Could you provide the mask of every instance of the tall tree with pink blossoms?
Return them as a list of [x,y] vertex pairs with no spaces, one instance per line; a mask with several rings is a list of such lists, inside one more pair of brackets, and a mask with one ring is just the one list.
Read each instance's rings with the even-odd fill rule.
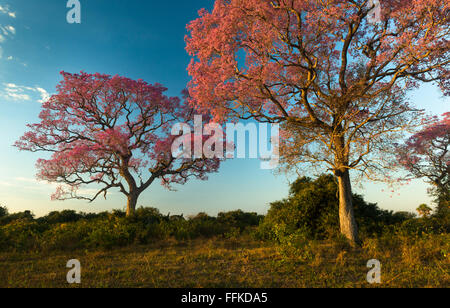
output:
[[[132,80],[125,77],[83,73],[73,74],[62,72],[63,79],[57,87],[57,93],[41,106],[40,123],[28,125],[29,131],[15,144],[19,149],[34,152],[43,151],[52,153],[50,159],[39,159],[37,163],[39,179],[61,184],[51,198],[56,200],[79,199],[94,201],[100,196],[106,197],[110,189],[117,189],[127,197],[127,216],[134,213],[139,196],[158,179],[169,188],[173,184],[184,184],[191,177],[205,180],[208,173],[218,171],[220,159],[201,157],[180,156],[172,154],[172,146],[177,137],[171,135],[172,126],[177,123],[192,124],[194,118],[192,109],[179,98],[164,96],[166,88],[158,84],[149,84],[142,80]],[[99,188],[93,196],[85,196],[80,189],[87,185]]]
[[438,206],[438,214],[444,216],[450,214],[450,113],[445,113],[442,120],[437,120],[430,124],[421,131],[409,138],[406,143],[398,148],[398,156],[400,164],[408,170],[413,178],[424,178],[432,185],[431,194],[436,197],[436,202]]
[[[373,0],[216,0],[212,12],[200,10],[200,17],[188,24],[187,50],[192,57],[188,70],[192,78],[189,88],[193,106],[202,111],[211,111],[218,122],[236,118],[283,124],[284,129],[281,148],[283,161],[287,168],[310,166],[333,172],[339,181],[341,232],[353,242],[358,242],[358,232],[354,217],[350,172],[373,179],[385,179],[386,167],[393,166],[392,143],[409,127],[414,125],[419,116],[405,98],[408,91],[418,88],[423,82],[433,82],[449,95],[449,33],[449,2],[438,0],[382,0],[378,8]],[[374,9],[379,9],[381,14],[374,14]]]

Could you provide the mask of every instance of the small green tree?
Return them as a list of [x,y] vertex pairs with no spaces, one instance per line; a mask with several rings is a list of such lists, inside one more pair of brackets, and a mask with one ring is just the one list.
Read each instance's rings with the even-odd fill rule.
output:
[[417,209],[417,211],[421,217],[425,218],[429,218],[431,215],[433,210],[426,204],[421,204]]
[[8,209],[5,207],[0,205],[0,218],[3,217],[7,216],[8,214]]

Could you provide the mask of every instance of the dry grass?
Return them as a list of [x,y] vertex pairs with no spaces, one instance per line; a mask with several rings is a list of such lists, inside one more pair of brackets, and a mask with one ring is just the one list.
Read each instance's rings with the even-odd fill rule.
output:
[[335,243],[314,243],[305,247],[301,256],[285,254],[279,247],[268,243],[256,242],[248,239],[234,240],[199,240],[188,242],[171,241],[145,246],[131,247],[106,251],[79,251],[71,253],[35,253],[28,254],[0,253],[0,287],[80,287],[66,284],[67,264],[68,259],[80,259],[82,266],[82,287],[145,287],[158,288],[163,287],[224,288],[239,287],[246,288],[263,287],[267,288],[340,287],[374,287],[366,282],[367,268],[367,260],[375,258],[382,262],[382,283],[379,287],[449,287],[449,235],[444,235],[426,239],[416,240],[396,238],[391,241],[387,239],[379,239],[367,240],[362,248],[354,249]]

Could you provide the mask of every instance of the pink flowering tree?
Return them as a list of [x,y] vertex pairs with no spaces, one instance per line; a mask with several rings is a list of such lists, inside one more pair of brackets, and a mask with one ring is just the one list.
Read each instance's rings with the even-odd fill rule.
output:
[[437,197],[438,210],[438,214],[448,213],[450,205],[450,113],[445,113],[442,119],[434,121],[434,123],[428,125],[421,131],[410,137],[404,145],[398,147],[398,158],[401,165],[409,172],[411,177],[416,178],[425,178],[433,187],[431,194]]
[[[172,136],[171,131],[174,123],[184,123],[190,126],[194,118],[193,110],[176,97],[168,97],[163,94],[167,89],[158,84],[151,85],[142,80],[132,80],[124,77],[82,73],[74,74],[62,72],[63,79],[57,87],[57,93],[41,106],[40,123],[28,125],[29,131],[15,144],[19,149],[34,152],[42,151],[52,153],[49,159],[39,159],[37,163],[39,179],[61,184],[53,195],[53,200],[82,199],[92,202],[100,196],[106,197],[110,189],[117,189],[127,197],[127,216],[134,213],[139,196],[156,180],[161,180],[163,185],[170,188],[172,184],[184,184],[191,177],[206,180],[208,173],[217,171],[221,161],[214,157],[208,159],[202,156],[174,155],[171,147],[178,136]],[[96,188],[97,192],[91,196],[86,196],[81,188],[88,185]]]
[[217,122],[232,119],[251,119],[262,122],[281,123],[284,128],[281,149],[282,160],[287,168],[310,167],[333,172],[339,181],[341,232],[354,243],[359,240],[354,216],[350,173],[372,179],[386,179],[385,168],[393,165],[392,144],[419,116],[405,98],[408,91],[417,88],[422,82],[435,82],[445,94],[449,94],[449,14],[450,2],[438,0],[382,0],[377,8],[375,2],[367,0],[333,0],[329,1],[305,0],[216,0],[212,13],[201,9],[199,18],[188,24],[187,51],[193,57],[188,69],[192,79],[188,88],[195,107],[199,110],[212,112]]

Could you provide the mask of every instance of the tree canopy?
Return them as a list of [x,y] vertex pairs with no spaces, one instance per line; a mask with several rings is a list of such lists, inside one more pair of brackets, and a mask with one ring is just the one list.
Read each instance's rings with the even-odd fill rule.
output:
[[[179,97],[169,97],[163,94],[167,89],[159,84],[149,84],[141,79],[136,81],[125,77],[83,73],[73,74],[62,72],[63,79],[57,87],[58,93],[42,104],[39,123],[28,125],[29,131],[15,144],[19,149],[35,152],[42,151],[51,153],[50,159],[39,159],[37,163],[39,179],[61,184],[51,198],[59,200],[78,199],[93,201],[102,195],[106,198],[108,192],[112,189],[119,189],[128,199],[128,215],[134,212],[139,195],[158,179],[168,188],[173,184],[184,184],[191,177],[206,179],[208,173],[217,171],[221,161],[217,158],[175,156],[172,152],[172,145],[177,137],[171,135],[172,126],[176,123],[193,123],[193,111]],[[94,185],[95,193],[91,196],[85,196],[90,192],[82,189],[87,185]]]
[[281,157],[286,167],[307,166],[333,172],[339,178],[341,214],[341,231],[352,241],[357,242],[357,227],[353,216],[350,171],[372,179],[385,179],[395,160],[393,144],[408,129],[420,124],[421,114],[408,102],[406,94],[424,82],[435,82],[446,95],[450,94],[449,81],[450,56],[449,51],[449,3],[438,0],[381,0],[380,20],[373,20],[373,2],[366,0],[334,0],[330,1],[302,0],[287,1],[283,0],[216,0],[212,11],[202,10],[199,18],[188,24],[187,50],[192,57],[188,70],[192,78],[189,87],[192,105],[198,110],[212,112],[217,121],[239,118],[282,124],[284,128],[281,147]]
[[450,113],[445,113],[442,119],[436,119],[422,130],[411,137],[403,145],[398,147],[398,156],[399,162],[410,174],[411,178],[424,178],[428,183],[432,185],[431,194],[435,196],[439,214],[450,214]]

